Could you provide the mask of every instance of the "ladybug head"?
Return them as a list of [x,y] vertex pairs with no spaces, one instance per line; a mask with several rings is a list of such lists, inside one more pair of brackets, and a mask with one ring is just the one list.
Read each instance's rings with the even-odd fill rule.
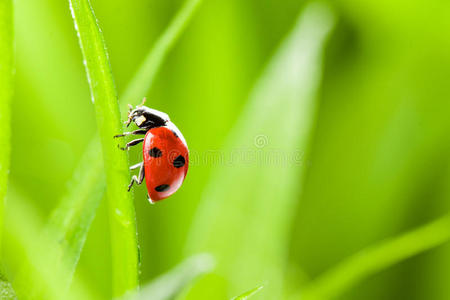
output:
[[143,105],[137,106],[133,110],[133,108],[130,104],[129,107],[128,119],[125,123],[128,127],[132,121],[140,128],[144,128],[148,129],[156,127],[164,126],[168,122],[170,121],[168,115],[164,113],[154,109],[149,108]]

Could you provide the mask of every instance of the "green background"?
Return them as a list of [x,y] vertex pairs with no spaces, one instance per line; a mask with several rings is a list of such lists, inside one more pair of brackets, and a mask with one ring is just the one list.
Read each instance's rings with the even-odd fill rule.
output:
[[[373,1],[341,0],[330,2],[337,20],[325,48],[312,133],[307,146],[292,147],[305,154],[297,170],[305,175],[292,178],[296,190],[290,194],[295,204],[294,220],[288,227],[289,248],[284,257],[287,266],[282,268],[288,293],[363,248],[439,217],[448,211],[450,196],[449,148],[450,144],[450,1]],[[213,186],[212,194],[222,194],[224,198],[234,198],[247,189],[243,201],[263,201],[276,207],[280,199],[257,199],[258,181],[247,187],[237,181],[232,185],[211,184],[213,172],[220,172],[221,165],[208,158],[208,153],[229,154],[227,144],[229,133],[253,125],[238,121],[254,85],[283,40],[291,30],[306,2],[285,0],[205,0],[167,58],[148,96],[147,105],[167,113],[183,133],[189,145],[192,157],[188,175],[182,188],[172,197],[156,205],[148,205],[145,186],[135,188],[135,201],[141,258],[141,284],[145,283],[176,265],[186,257],[191,229],[201,205],[208,205],[217,215],[238,227],[249,226],[229,210],[214,210],[216,198],[209,198],[206,187]],[[12,109],[12,151],[10,181],[11,202],[17,193],[30,200],[36,212],[45,220],[67,190],[66,184],[88,143],[96,132],[96,123],[79,47],[67,1],[52,0],[38,1],[16,0],[14,16],[16,51],[16,83]],[[146,1],[93,0],[92,4],[104,35],[118,92],[122,92],[146,54],[181,6],[182,0]],[[339,299],[450,299],[450,247],[446,245],[405,261],[377,274],[343,294]],[[75,276],[82,279],[99,297],[106,298],[111,294],[109,236],[106,204],[103,200],[92,225]],[[130,150],[131,164],[141,160],[141,148]],[[256,298],[269,299],[270,282]],[[235,242],[221,247],[238,252],[242,244]],[[261,252],[260,245],[241,250],[248,254]],[[270,142],[277,133],[283,138],[284,132],[263,132]],[[232,296],[246,290],[229,288],[225,294]],[[242,286],[252,289],[256,282],[243,280]],[[286,183],[275,179],[269,184],[282,188]],[[262,173],[272,171],[263,167],[253,170]]]

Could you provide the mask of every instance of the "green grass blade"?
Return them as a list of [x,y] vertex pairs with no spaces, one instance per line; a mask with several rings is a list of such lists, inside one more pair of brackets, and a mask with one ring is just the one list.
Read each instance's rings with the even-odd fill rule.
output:
[[[13,91],[13,8],[11,0],[0,0],[0,133],[0,228],[2,228],[3,220],[4,201],[7,189],[10,160],[10,133],[11,129],[10,122],[10,104]],[[2,232],[0,229],[0,249],[2,244]],[[0,263],[2,260],[0,256]]]
[[150,51],[124,92],[121,98],[121,104],[125,105],[128,103],[135,103],[145,95],[152,86],[156,75],[160,69],[168,54],[179,37],[184,30],[197,9],[203,0],[187,0],[184,5],[179,11],[165,31],[156,42],[154,46]]
[[[13,85],[13,9],[12,0],[0,0],[0,87],[0,140],[0,228],[3,228],[4,202],[7,190],[10,160],[10,133],[11,129],[10,120],[10,103],[14,88]],[[13,289],[7,279],[2,275],[0,269],[0,299],[11,300],[16,298]],[[0,230],[0,249],[2,248],[3,234],[3,230]],[[0,255],[0,268],[2,267],[3,257]]]
[[47,300],[74,299],[94,299],[92,295],[81,282],[77,284],[77,288],[68,292],[63,283],[65,279],[65,274],[68,272],[67,265],[63,263],[55,264],[55,258],[62,255],[60,248],[52,247],[52,238],[48,235],[41,234],[42,222],[35,212],[37,210],[30,206],[24,198],[12,189],[8,194],[8,204],[5,216],[5,239],[8,241],[5,244],[5,253],[9,254],[5,262],[8,266],[8,270],[16,274],[12,284],[15,291],[19,299]]
[[303,299],[307,300],[320,299],[329,299],[336,298],[344,292],[370,276],[388,268],[413,256],[434,248],[443,244],[450,240],[450,216],[448,215],[394,238],[384,241],[379,244],[373,246],[362,250],[328,271],[313,281],[300,292],[296,299]]
[[118,297],[134,293],[138,286],[138,270],[139,266],[134,205],[131,195],[126,189],[129,179],[127,153],[119,150],[113,136],[123,130],[116,93],[105,44],[92,9],[88,0],[70,0],[71,9],[83,56],[92,98],[95,108],[102,149],[104,165],[106,173],[107,194],[111,235],[112,267],[112,274],[113,296]]
[[[104,182],[103,163],[100,154],[92,150],[100,149],[100,147],[98,139],[93,139],[74,173],[74,175],[67,187],[68,190],[72,190],[77,192],[67,194],[60,202],[59,206],[53,212],[45,229],[54,239],[54,247],[60,247],[63,255],[60,259],[65,262],[71,271],[65,274],[65,284],[67,288],[69,287],[91,224],[93,220],[100,202],[104,194],[104,184],[98,184],[99,181]],[[91,167],[95,172],[84,172]]]
[[260,291],[263,287],[262,285],[261,285],[242,294],[238,296],[232,298],[231,300],[246,300],[248,299]]
[[[49,224],[50,230],[54,231],[59,241],[63,239],[62,246],[68,248],[67,258],[71,261],[73,271],[76,266],[95,212],[102,197],[106,184],[103,174],[103,164],[100,145],[95,137],[85,152],[82,160],[78,165],[69,184],[68,193],[60,200],[60,204],[54,209]],[[162,65],[168,53],[184,29],[202,1],[198,0],[188,0],[180,11],[152,48],[139,69],[126,89],[124,95],[121,99],[122,104],[139,102],[152,85],[154,77]],[[69,277],[67,283],[71,282]]]
[[186,286],[195,279],[201,275],[212,271],[215,264],[213,257],[208,254],[200,254],[189,258],[179,265],[165,274],[160,276],[147,285],[142,288],[139,299],[143,300],[147,299],[156,300],[167,300],[172,299]]
[[[310,4],[299,18],[293,30],[285,40],[256,84],[248,103],[229,137],[224,150],[225,155],[231,155],[234,160],[222,164],[216,169],[205,192],[196,217],[188,244],[189,253],[200,251],[212,253],[219,263],[217,269],[218,275],[228,279],[231,294],[235,294],[248,286],[267,281],[271,284],[263,293],[267,299],[281,299],[282,293],[284,257],[288,249],[290,230],[303,168],[299,155],[305,150],[313,124],[316,107],[315,95],[321,76],[322,51],[328,35],[334,24],[334,16],[326,5]],[[282,185],[273,185],[280,181]]]

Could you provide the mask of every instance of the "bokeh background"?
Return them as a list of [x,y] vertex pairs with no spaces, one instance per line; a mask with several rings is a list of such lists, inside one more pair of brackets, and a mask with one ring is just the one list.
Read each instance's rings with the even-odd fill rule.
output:
[[[143,284],[176,265],[195,250],[215,252],[219,270],[226,269],[229,258],[221,258],[224,251],[240,255],[241,269],[235,269],[236,275],[253,266],[252,257],[262,251],[261,244],[243,243],[224,236],[224,243],[196,247],[193,243],[203,244],[200,227],[216,228],[214,222],[230,223],[230,236],[248,227],[257,228],[259,224],[249,224],[245,219],[264,221],[264,216],[254,219],[259,202],[276,210],[278,204],[287,202],[270,193],[270,199],[257,192],[261,188],[290,189],[289,208],[288,224],[280,224],[275,233],[282,235],[288,246],[282,258],[267,257],[268,266],[274,264],[285,280],[284,294],[288,294],[355,252],[443,215],[448,211],[450,196],[450,1],[418,1],[329,0],[336,21],[315,67],[320,71],[308,142],[289,148],[302,153],[301,163],[295,165],[287,183],[284,177],[271,178],[269,185],[260,177],[275,168],[262,165],[255,169],[234,163],[232,169],[238,177],[233,185],[230,178],[221,179],[222,162],[204,156],[209,153],[225,155],[239,143],[233,143],[234,135],[249,126],[242,117],[255,85],[282,42],[291,31],[307,1],[289,0],[204,0],[167,59],[147,97],[149,106],[168,113],[187,139],[191,152],[198,156],[192,162],[184,185],[173,197],[155,205],[148,205],[145,186],[134,188],[141,259],[141,280]],[[9,202],[17,195],[27,198],[44,221],[67,190],[66,183],[96,131],[96,123],[82,60],[67,1],[52,0],[38,1],[15,0],[16,84],[12,108],[12,153]],[[105,38],[118,91],[122,92],[148,51],[182,5],[183,0],[131,0],[91,0]],[[450,246],[444,245],[400,263],[369,278],[343,294],[339,299],[450,299]],[[102,298],[108,298],[111,291],[109,237],[106,203],[102,201],[89,233],[75,276],[80,278]],[[227,277],[220,272],[200,280],[216,292],[204,290],[204,299],[222,299],[220,288],[227,298],[263,283],[266,287],[255,299],[274,299],[269,281],[242,278],[239,285],[226,286]],[[267,122],[284,119],[283,110],[277,110],[277,118],[259,122],[266,144],[276,150],[278,141],[293,138],[284,131],[268,130]],[[250,205],[237,212],[222,206],[226,199],[238,199]],[[140,148],[129,151],[131,164],[140,161]],[[263,244],[280,243],[270,235],[260,232]],[[249,183],[240,181],[241,174],[255,179]],[[247,122],[259,119],[259,115],[252,115]]]

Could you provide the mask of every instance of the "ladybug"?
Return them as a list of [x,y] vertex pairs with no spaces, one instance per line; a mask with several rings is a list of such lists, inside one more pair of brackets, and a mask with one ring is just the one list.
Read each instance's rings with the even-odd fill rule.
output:
[[130,104],[129,107],[128,119],[125,123],[128,127],[133,121],[140,129],[130,132],[126,132],[113,137],[115,138],[131,135],[145,135],[145,137],[133,140],[120,149],[127,150],[131,147],[139,144],[143,142],[143,162],[137,164],[130,167],[131,171],[140,167],[139,176],[134,175],[128,187],[129,192],[134,183],[141,184],[145,177],[149,200],[152,203],[167,198],[178,190],[182,184],[187,174],[189,161],[189,153],[186,141],[177,127],[170,120],[168,115],[162,112],[147,107],[142,104],[133,109]]

